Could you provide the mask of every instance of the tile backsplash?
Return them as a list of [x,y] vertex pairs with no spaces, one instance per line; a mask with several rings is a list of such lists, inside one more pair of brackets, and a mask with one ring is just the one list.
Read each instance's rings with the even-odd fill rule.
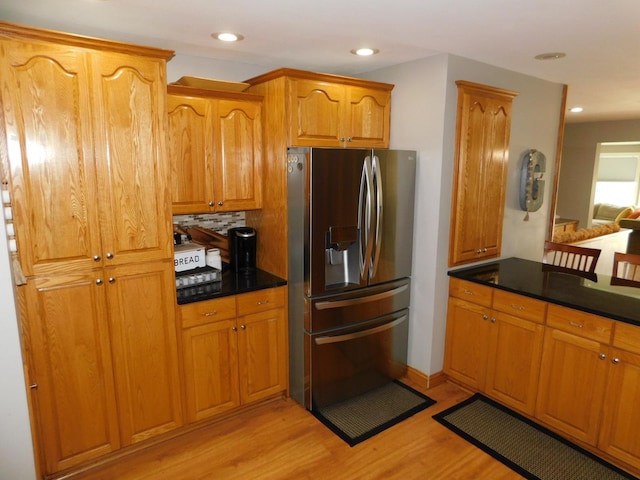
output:
[[246,226],[245,214],[244,210],[239,212],[206,214],[173,215],[173,223],[186,227],[198,226],[206,228],[226,235],[229,228]]

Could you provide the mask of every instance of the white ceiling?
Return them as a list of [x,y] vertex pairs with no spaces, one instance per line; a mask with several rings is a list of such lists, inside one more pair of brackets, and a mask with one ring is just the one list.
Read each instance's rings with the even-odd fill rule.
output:
[[[0,0],[0,20],[170,49],[180,54],[243,62],[272,68],[287,67],[355,76],[364,72],[423,58],[438,53],[450,53],[543,79],[568,85],[568,107],[579,105],[586,109],[580,116],[568,113],[567,122],[640,118],[640,0],[432,0],[321,0],[312,3],[302,0]],[[240,33],[246,38],[232,46],[211,39],[210,33],[227,30]],[[381,51],[373,57],[360,58],[350,54],[351,48],[369,45]],[[533,56],[548,52],[564,52],[568,55],[562,60],[538,61]]]

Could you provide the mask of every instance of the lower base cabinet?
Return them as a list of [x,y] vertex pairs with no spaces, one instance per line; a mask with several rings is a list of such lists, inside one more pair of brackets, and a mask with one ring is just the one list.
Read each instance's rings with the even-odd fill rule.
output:
[[159,261],[53,276],[38,276],[19,289],[30,362],[28,371],[44,474],[55,473],[110,453],[123,447],[180,427],[183,423],[178,366],[178,352],[174,318],[174,266],[168,261]]
[[279,287],[179,306],[182,325],[182,333],[187,419],[191,422],[211,417],[242,405],[251,403],[287,390],[286,371],[286,316],[284,307],[286,300],[286,287]]
[[[566,438],[591,447],[637,475],[640,471],[640,410],[637,403],[640,398],[640,327],[553,304],[546,304],[546,314],[544,308],[545,302],[529,303],[533,299],[451,277],[444,371],[451,378],[537,420]],[[514,315],[505,313],[512,308],[520,313]]]

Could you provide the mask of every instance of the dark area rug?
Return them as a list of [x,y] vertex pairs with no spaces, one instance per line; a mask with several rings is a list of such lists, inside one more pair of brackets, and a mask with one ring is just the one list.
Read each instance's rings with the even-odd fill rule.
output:
[[433,416],[434,419],[506,465],[527,479],[534,480],[615,480],[636,478],[562,438],[547,429],[480,394],[476,394],[463,402]]
[[375,435],[436,403],[434,400],[404,384],[398,381],[394,381],[381,387],[349,400],[311,411],[320,421],[351,446],[355,445]]

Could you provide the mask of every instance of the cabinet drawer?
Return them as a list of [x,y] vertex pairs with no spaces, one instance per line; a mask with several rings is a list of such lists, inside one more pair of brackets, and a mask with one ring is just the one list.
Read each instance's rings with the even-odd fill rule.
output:
[[621,322],[615,322],[612,346],[634,353],[640,354],[640,326],[637,326]]
[[454,297],[488,307],[490,307],[492,302],[492,296],[494,288],[463,280],[454,277],[450,277],[450,283],[449,294]]
[[525,319],[538,323],[544,323],[546,308],[546,302],[521,295],[496,289],[493,299],[493,308],[500,311]]
[[259,290],[253,292],[237,295],[237,300],[238,316],[246,315],[283,307],[285,303],[285,290],[284,286],[279,288],[275,288]]
[[594,340],[599,342],[608,344],[610,343],[614,320],[609,319],[580,311],[555,305],[549,303],[547,318],[547,325],[560,330]]
[[191,303],[179,307],[182,321],[182,327],[186,328],[209,323],[225,319],[234,318],[236,315],[236,303],[235,296],[228,296],[217,299]]

